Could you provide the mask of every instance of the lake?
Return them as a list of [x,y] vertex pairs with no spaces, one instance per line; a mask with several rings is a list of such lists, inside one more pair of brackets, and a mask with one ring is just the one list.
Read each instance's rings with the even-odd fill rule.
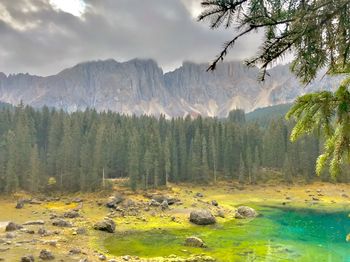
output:
[[[267,207],[261,206],[256,208],[263,215],[252,220],[232,220],[228,222],[211,226],[200,226],[192,225],[183,229],[174,229],[168,228],[143,231],[120,232],[112,236],[104,238],[101,244],[111,254],[117,256],[127,255],[149,257],[167,256],[173,254],[186,257],[192,254],[205,254],[217,259],[217,261],[343,261],[350,261],[350,243],[346,242],[346,236],[350,231],[350,223],[349,212],[344,211],[331,213],[312,209],[299,209]],[[206,243],[207,248],[193,248],[184,246],[185,238],[191,236],[198,236]]]

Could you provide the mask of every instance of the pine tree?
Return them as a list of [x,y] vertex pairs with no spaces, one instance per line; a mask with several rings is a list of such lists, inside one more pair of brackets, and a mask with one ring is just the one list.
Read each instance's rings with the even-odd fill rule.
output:
[[34,145],[31,151],[30,164],[30,181],[29,179],[30,185],[30,191],[33,192],[38,192],[40,187],[41,170],[41,166],[40,162],[38,149],[37,145]]
[[239,175],[238,177],[239,183],[244,183],[245,181],[245,176],[246,170],[242,155],[240,155],[239,170]]
[[16,159],[16,139],[15,134],[11,131],[9,131],[6,138],[7,143],[8,159],[6,167],[6,176],[5,183],[6,181],[5,191],[6,193],[10,193],[14,192],[18,189],[19,185],[19,181],[18,177]]

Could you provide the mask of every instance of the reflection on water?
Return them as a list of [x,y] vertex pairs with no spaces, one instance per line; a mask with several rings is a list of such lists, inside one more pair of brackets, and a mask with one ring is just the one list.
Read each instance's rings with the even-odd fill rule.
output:
[[[226,223],[208,227],[194,226],[186,229],[166,230],[157,230],[142,232],[136,232],[128,234],[118,234],[103,240],[103,245],[112,255],[134,255],[145,257],[167,256],[173,254],[180,256],[205,253],[221,261],[350,261],[350,243],[345,242],[346,236],[350,231],[350,219],[347,212],[327,213],[306,209],[283,209],[264,207],[259,209],[263,216],[250,221],[234,220]],[[185,238],[194,235],[202,238],[209,247],[205,249],[197,248],[190,248],[183,245]]]

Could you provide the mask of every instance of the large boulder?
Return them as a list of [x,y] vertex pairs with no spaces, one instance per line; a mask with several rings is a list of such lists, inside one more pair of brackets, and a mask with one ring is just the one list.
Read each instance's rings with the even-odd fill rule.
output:
[[95,224],[94,225],[94,229],[96,230],[105,231],[110,233],[114,233],[115,232],[115,228],[116,226],[114,221],[110,219],[105,219],[105,220],[98,222]]
[[202,239],[201,239],[197,237],[192,236],[187,238],[186,237],[185,244],[186,246],[195,247],[206,247],[206,246]]
[[118,195],[119,196],[114,196],[109,198],[108,202],[106,203],[106,207],[111,208],[116,208],[118,204],[119,204],[124,201],[124,198],[122,196]]
[[216,223],[216,219],[215,218],[209,210],[204,210],[196,210],[191,212],[190,215],[190,221],[195,224],[200,225],[205,225],[214,224]]
[[6,227],[5,230],[7,232],[9,232],[21,229],[24,227],[13,222],[9,222]]
[[249,218],[253,218],[257,216],[258,214],[253,208],[246,206],[239,206],[235,213],[235,218],[242,219]]

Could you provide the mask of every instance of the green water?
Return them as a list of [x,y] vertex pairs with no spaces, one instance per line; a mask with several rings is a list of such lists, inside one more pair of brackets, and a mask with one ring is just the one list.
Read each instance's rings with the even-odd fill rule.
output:
[[[193,226],[183,229],[156,230],[141,232],[118,233],[103,240],[103,245],[112,255],[136,255],[142,257],[151,257],[166,256],[173,254],[180,256],[187,256],[191,254],[206,254],[215,258],[219,261],[313,261],[317,262],[326,261],[350,261],[350,245],[345,239],[350,230],[350,219],[347,212],[328,213],[306,209],[282,209],[267,207],[260,207],[259,209],[263,216],[249,221],[245,220],[236,220],[212,226]],[[202,238],[209,248],[190,248],[183,245],[185,238],[193,235]]]

